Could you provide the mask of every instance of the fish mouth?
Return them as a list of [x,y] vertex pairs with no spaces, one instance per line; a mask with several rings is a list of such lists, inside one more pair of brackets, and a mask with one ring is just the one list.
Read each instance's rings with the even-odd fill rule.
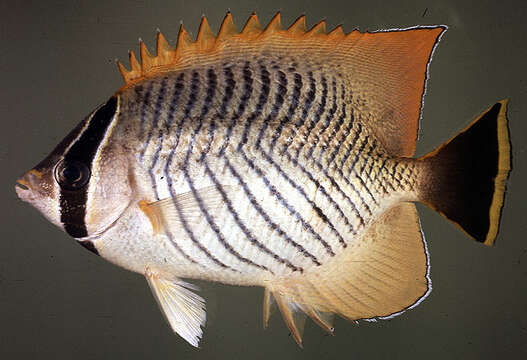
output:
[[44,174],[36,169],[32,169],[22,176],[18,178],[15,184],[15,190],[20,199],[27,201],[31,200],[34,196],[33,191],[39,186],[36,186]]
[[30,183],[26,180],[23,178],[21,178],[16,181],[15,186],[15,190],[19,198],[24,201],[29,201],[31,197],[32,192],[31,190]]
[[15,185],[15,189],[20,188],[25,191],[30,190],[29,186],[25,185],[28,184],[22,179],[21,179],[17,181]]

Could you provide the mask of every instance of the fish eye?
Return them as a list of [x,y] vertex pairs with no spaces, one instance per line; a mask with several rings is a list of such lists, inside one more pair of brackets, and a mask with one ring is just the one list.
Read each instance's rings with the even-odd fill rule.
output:
[[57,164],[55,171],[55,176],[56,180],[63,189],[70,190],[78,190],[82,188],[87,184],[90,177],[91,176],[89,168],[81,162],[73,161],[62,161]]

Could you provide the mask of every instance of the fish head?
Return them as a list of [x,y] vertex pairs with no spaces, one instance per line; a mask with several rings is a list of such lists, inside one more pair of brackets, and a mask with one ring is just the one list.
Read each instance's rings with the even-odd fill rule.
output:
[[50,221],[86,246],[87,242],[94,243],[99,236],[117,221],[130,202],[132,196],[126,151],[114,145],[111,136],[119,115],[119,97],[115,96],[96,109],[73,129],[46,158],[16,181],[15,189],[20,199],[29,203],[38,210]]

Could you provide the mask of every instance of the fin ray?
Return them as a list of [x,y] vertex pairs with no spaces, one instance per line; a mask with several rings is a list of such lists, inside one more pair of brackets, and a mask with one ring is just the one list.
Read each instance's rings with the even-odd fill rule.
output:
[[145,276],[150,287],[165,318],[173,330],[193,346],[197,348],[202,335],[202,331],[201,327],[205,325],[206,320],[205,301],[198,295],[190,291],[197,289],[193,285],[180,280],[170,281],[159,278],[155,274],[148,273]]
[[[284,280],[270,289],[273,295],[280,293],[282,303],[295,304],[320,325],[320,319],[316,318],[317,312],[334,313],[351,320],[380,318],[393,316],[418,303],[428,294],[431,288],[429,274],[429,256],[421,230],[415,205],[411,203],[402,203],[389,210],[378,219],[361,238],[330,262],[322,265],[323,269],[317,269],[316,274],[308,273],[294,279]],[[375,259],[379,259],[394,268],[388,272],[394,272],[398,276],[389,276],[386,270],[378,269]],[[399,251],[385,250],[385,245],[395,248]],[[373,262],[365,269],[364,262]],[[323,328],[328,329],[329,325],[322,323]],[[399,229],[395,233],[392,229]]]
[[[176,232],[181,229],[182,225],[180,213],[174,203],[177,202],[182,215],[185,219],[187,223],[192,223],[201,221],[202,217],[202,212],[199,204],[193,192],[185,192],[187,193],[177,194],[175,199],[171,198],[166,198],[155,202],[149,203],[145,201],[140,201],[139,205],[141,209],[149,219],[154,233],[162,233],[166,227],[170,228],[172,232]],[[216,213],[224,204],[222,195],[218,192],[214,186],[211,186],[196,190],[198,198],[202,199],[204,205],[210,213]],[[230,191],[230,186],[224,186],[224,191]]]
[[507,122],[507,99],[495,104],[482,113],[466,128],[454,137],[428,154],[418,159],[421,164],[419,199],[461,228],[468,236],[487,245],[493,245],[499,229],[500,219],[506,191],[506,183],[511,167],[511,150],[509,132]]

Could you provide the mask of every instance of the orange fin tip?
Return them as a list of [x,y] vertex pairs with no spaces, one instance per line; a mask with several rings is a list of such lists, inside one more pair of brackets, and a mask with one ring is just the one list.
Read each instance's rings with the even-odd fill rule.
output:
[[257,16],[254,12],[249,18],[246,23],[241,33],[242,34],[261,33],[262,29]]
[[277,12],[277,13],[271,20],[263,32],[264,35],[266,35],[277,32],[281,30],[281,19],[280,12]]
[[325,20],[322,20],[310,29],[306,34],[306,36],[323,35],[327,34],[326,33],[326,24]]
[[[151,55],[144,42],[140,40],[140,64],[134,53],[130,50],[130,71],[121,62],[116,63],[120,72],[124,79],[126,87],[148,77],[155,76],[159,73],[181,69],[195,63],[205,64],[219,58],[223,55],[230,56],[239,48],[244,51],[256,52],[258,48],[272,47],[278,43],[281,49],[293,45],[299,49],[306,49],[311,46],[318,49],[335,47],[341,45],[345,48],[354,49],[360,33],[356,31],[346,34],[340,25],[327,34],[326,20],[321,21],[307,31],[306,24],[306,17],[302,14],[287,30],[281,29],[281,13],[277,12],[265,28],[260,25],[257,15],[253,13],[248,19],[241,32],[238,31],[233,21],[232,13],[228,10],[216,36],[213,32],[205,16],[202,17],[196,40],[192,40],[188,32],[181,23],[175,49],[170,46],[159,30],[157,34],[157,50],[155,56]],[[316,39],[317,44],[313,45],[312,40]],[[414,41],[421,41],[417,37]],[[349,62],[347,58],[341,60]]]
[[302,34],[306,32],[307,30],[306,23],[306,19],[305,15],[301,15],[288,29],[287,31],[292,34],[302,33]]

